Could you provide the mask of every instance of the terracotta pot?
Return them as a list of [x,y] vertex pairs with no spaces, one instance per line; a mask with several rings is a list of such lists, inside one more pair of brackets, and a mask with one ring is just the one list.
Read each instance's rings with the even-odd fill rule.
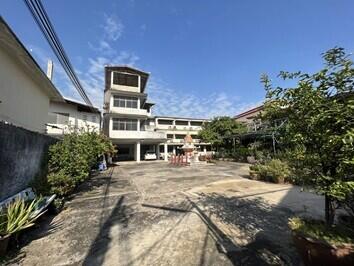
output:
[[5,235],[7,236],[0,237],[0,257],[2,257],[6,255],[8,245],[10,237],[10,235]]
[[310,239],[294,232],[293,232],[292,236],[296,247],[302,258],[305,265],[316,265],[339,266],[337,265],[346,266],[354,266],[354,245],[345,245],[336,247],[320,241]]

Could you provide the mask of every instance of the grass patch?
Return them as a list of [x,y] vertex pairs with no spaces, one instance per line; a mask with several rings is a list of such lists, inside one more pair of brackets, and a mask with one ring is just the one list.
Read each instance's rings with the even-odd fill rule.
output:
[[312,220],[304,220],[298,217],[294,217],[289,220],[289,226],[293,231],[315,240],[319,240],[327,243],[331,245],[338,245],[349,244],[354,245],[354,230],[343,226],[327,226],[324,222]]

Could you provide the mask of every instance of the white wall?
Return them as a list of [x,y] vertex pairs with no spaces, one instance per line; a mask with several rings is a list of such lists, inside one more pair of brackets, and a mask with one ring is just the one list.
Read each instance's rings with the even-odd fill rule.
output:
[[115,90],[119,90],[124,91],[133,92],[140,93],[140,87],[127,86],[121,85],[112,84],[111,87],[111,89]]
[[108,121],[109,121],[109,137],[115,139],[163,139],[165,138],[165,134],[161,132],[149,131],[133,131],[117,130],[113,130],[113,124],[112,117],[110,117]]
[[[48,126],[47,131],[48,134],[59,134],[68,133],[70,127],[75,127],[79,129],[83,129],[85,130],[89,128],[89,130],[93,130],[99,133],[100,127],[100,114],[96,113],[82,112],[77,111],[77,106],[72,104],[65,103],[51,102],[49,109],[49,113],[69,113],[69,125],[51,124],[49,125],[55,125],[61,129],[58,129]],[[85,114],[87,117],[87,121],[83,121],[83,117]],[[92,122],[92,118],[94,115],[96,118],[96,122]]]
[[41,87],[41,85],[32,79],[31,76],[24,72],[23,68],[19,65],[6,53],[0,48],[0,120],[4,120],[16,125],[30,130],[44,133],[46,128],[45,124],[48,116],[49,102],[49,97]]

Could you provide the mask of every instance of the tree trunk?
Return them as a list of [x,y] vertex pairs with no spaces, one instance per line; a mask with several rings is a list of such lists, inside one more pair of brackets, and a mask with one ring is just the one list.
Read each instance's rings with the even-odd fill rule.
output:
[[326,195],[325,196],[325,216],[326,224],[329,226],[333,224],[335,215],[335,209],[333,205],[333,202],[330,196]]

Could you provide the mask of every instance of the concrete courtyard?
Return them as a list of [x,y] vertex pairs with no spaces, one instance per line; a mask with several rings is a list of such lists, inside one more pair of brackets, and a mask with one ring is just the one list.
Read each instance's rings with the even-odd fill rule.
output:
[[27,234],[25,240],[26,244],[9,264],[18,265],[300,265],[300,260],[292,244],[287,219],[295,214],[308,215],[319,217],[323,215],[323,201],[321,197],[311,193],[301,191],[298,187],[265,183],[247,179],[249,165],[229,162],[219,162],[215,165],[209,165],[194,167],[175,167],[163,162],[140,163],[139,165],[128,163],[111,168],[104,173],[94,177],[80,187],[79,192],[66,205],[65,209],[58,215],[44,219],[39,226]]

